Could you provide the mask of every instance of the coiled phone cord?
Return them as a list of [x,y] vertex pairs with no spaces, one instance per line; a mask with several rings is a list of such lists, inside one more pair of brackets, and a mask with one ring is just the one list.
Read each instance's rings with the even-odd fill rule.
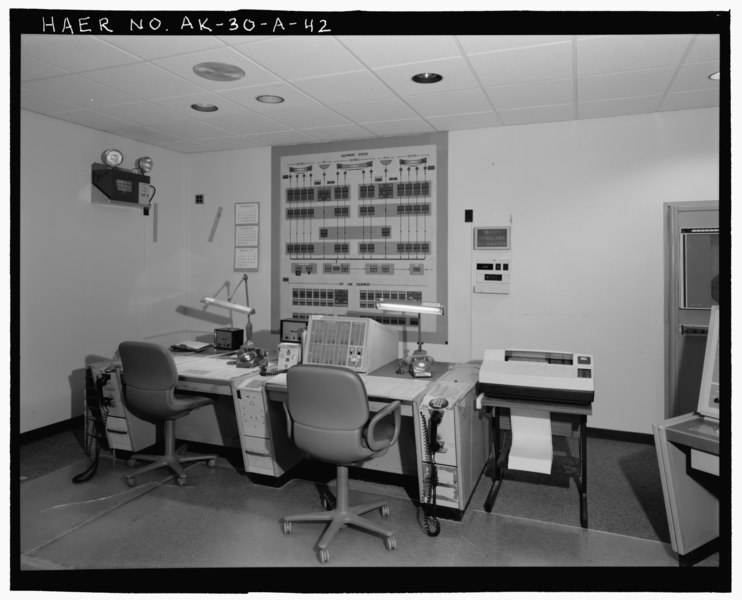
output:
[[98,377],[95,382],[95,386],[98,402],[98,417],[93,417],[93,432],[86,431],[86,449],[89,456],[91,452],[89,445],[94,443],[94,451],[90,464],[86,470],[72,477],[73,483],[81,483],[89,480],[94,476],[98,468],[102,439],[105,439],[106,423],[108,415],[108,408],[104,408],[103,395],[103,386],[107,382],[107,377]]
[[436,492],[438,481],[437,467],[434,456],[430,453],[430,433],[428,427],[428,423],[423,412],[420,412],[421,424],[423,429],[424,447],[424,460],[430,464],[430,471],[427,488],[424,495],[423,510],[423,528],[426,534],[431,537],[439,536],[440,531],[440,523],[436,515]]

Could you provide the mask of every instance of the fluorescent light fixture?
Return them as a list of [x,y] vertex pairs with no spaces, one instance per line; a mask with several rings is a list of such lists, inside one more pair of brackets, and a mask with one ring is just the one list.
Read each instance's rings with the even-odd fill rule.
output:
[[[245,330],[245,344],[252,342],[253,327],[250,319],[250,315],[255,314],[255,309],[249,306],[248,277],[245,273],[234,287],[234,292],[228,296],[227,301],[218,300],[211,297],[205,297],[201,299],[201,302],[207,305],[212,305],[232,311],[240,312],[248,315]],[[239,284],[244,282],[245,289],[245,305],[233,303],[232,299],[237,291]]]
[[432,377],[430,369],[434,361],[423,348],[422,335],[422,314],[439,315],[444,315],[444,307],[441,303],[426,302],[379,300],[375,305],[377,309],[387,311],[417,314],[418,335],[417,344],[418,348],[408,358],[401,360],[398,372],[402,372],[402,368],[409,368],[410,373],[415,377]]
[[420,314],[444,315],[444,307],[441,303],[425,302],[403,301],[394,301],[380,300],[376,302],[376,308],[381,310]]
[[235,311],[244,313],[250,315],[255,314],[255,310],[251,307],[245,306],[230,302],[224,301],[209,297],[205,297],[201,299],[201,302],[207,305],[213,305],[222,308]]

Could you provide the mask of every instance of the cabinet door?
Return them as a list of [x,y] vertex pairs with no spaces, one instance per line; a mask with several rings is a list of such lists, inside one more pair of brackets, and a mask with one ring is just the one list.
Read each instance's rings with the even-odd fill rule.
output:
[[665,277],[665,322],[666,416],[670,417],[694,412],[697,408],[712,298],[711,291],[711,281],[719,272],[719,230],[718,201],[666,204],[665,243],[666,254]]

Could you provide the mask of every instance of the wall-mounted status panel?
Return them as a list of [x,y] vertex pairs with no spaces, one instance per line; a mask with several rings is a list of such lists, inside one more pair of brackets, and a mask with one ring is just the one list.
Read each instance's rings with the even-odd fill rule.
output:
[[474,233],[472,257],[474,286],[473,291],[477,293],[493,293],[506,294],[510,292],[512,266],[510,251],[510,227],[506,226],[498,227],[474,227]]
[[[399,330],[417,326],[418,315],[387,314],[374,308],[379,299],[436,301],[439,256],[436,236],[438,215],[436,145],[416,146],[285,156],[280,159],[282,223],[280,233],[280,317],[306,319],[310,315],[368,317]],[[423,332],[437,331],[436,317],[424,316],[422,324]]]

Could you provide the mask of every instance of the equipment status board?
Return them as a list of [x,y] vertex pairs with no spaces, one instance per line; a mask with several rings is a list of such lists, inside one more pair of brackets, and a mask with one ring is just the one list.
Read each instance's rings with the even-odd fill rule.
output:
[[[436,301],[438,264],[437,229],[437,191],[436,145],[425,145],[302,155],[282,156],[280,164],[280,206],[282,221],[280,232],[280,317],[306,319],[311,314],[368,317],[398,329],[417,325],[418,316],[382,312],[375,308],[376,301],[382,299]],[[435,331],[436,321],[426,316],[422,322],[423,331]]]

